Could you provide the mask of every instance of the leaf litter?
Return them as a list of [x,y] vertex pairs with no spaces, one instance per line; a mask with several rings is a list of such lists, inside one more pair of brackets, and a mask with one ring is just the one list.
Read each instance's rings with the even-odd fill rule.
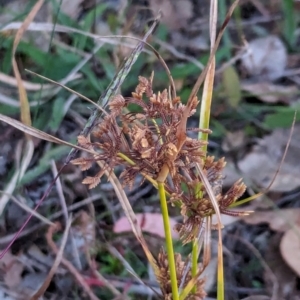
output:
[[[257,141],[257,143],[246,156],[237,162],[237,169],[232,165],[228,166],[227,172],[225,168],[226,184],[233,182],[242,176],[260,188],[266,188],[271,181],[278,167],[288,140],[289,129],[276,129],[270,134]],[[291,191],[300,186],[300,172],[298,156],[300,149],[300,126],[296,124],[287,155],[282,165],[281,170],[270,189],[270,191],[283,192]]]

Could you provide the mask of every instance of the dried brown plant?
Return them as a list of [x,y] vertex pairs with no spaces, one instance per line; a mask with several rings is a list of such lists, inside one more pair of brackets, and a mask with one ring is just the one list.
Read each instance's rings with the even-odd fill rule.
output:
[[[163,296],[165,300],[172,300],[172,292],[170,278],[169,265],[168,258],[165,252],[161,250],[158,256],[158,265],[160,272],[160,274],[157,279],[160,285]],[[179,282],[183,281],[183,287],[192,279],[192,275],[190,271],[185,275],[186,266],[186,262],[183,261],[181,256],[178,252],[175,255],[175,260],[177,276]],[[201,300],[206,297],[206,293],[204,289],[205,279],[198,278],[195,285],[195,292],[186,298],[188,300]],[[198,268],[201,274],[202,265],[199,264]]]
[[[157,181],[163,168],[168,167],[170,180],[165,183],[165,189],[170,194],[169,202],[180,206],[183,219],[183,223],[178,225],[177,229],[184,244],[190,242],[196,237],[205,217],[213,215],[215,211],[209,196],[195,166],[199,164],[202,168],[214,192],[221,213],[232,215],[240,215],[244,212],[230,211],[229,206],[237,200],[244,192],[246,187],[241,181],[237,181],[226,193],[222,194],[222,172],[226,164],[224,158],[216,160],[212,157],[208,157],[204,160],[205,154],[201,149],[205,142],[187,136],[188,131],[201,131],[209,133],[208,129],[189,128],[185,129],[185,139],[182,138],[182,119],[191,116],[195,111],[198,102],[196,98],[191,103],[189,109],[181,103],[180,97],[172,98],[166,90],[154,94],[152,87],[153,75],[149,79],[139,76],[139,83],[135,90],[130,97],[125,98],[121,95],[114,96],[109,105],[110,111],[99,124],[95,126],[92,135],[92,141],[82,136],[77,137],[80,146],[89,149],[93,148],[97,153],[92,157],[83,157],[75,159],[72,163],[80,166],[82,170],[87,170],[93,165],[93,161],[101,161],[104,166],[97,174],[85,178],[82,182],[92,188],[98,184],[106,171],[112,172],[116,166],[123,166],[123,171],[121,176],[124,186],[132,187],[136,176],[141,175]],[[124,108],[131,104],[136,105],[139,111],[135,113],[124,113]]]

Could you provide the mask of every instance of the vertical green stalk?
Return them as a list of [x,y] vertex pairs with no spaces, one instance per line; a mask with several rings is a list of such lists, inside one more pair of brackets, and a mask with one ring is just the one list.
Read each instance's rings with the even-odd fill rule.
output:
[[[199,121],[199,127],[204,129],[209,128],[211,107],[213,89],[215,70],[215,59],[214,57],[208,69],[204,83],[200,112]],[[211,52],[214,47],[216,36],[217,10],[218,2],[213,0],[212,0],[210,8],[210,32]],[[192,251],[192,273],[194,277],[194,269],[197,269],[198,251],[198,246],[194,243]],[[209,141],[208,140],[208,133],[199,132],[199,139],[205,142]],[[202,149],[205,153],[207,150],[207,145],[203,145]]]
[[[192,277],[195,277],[197,274],[198,258],[198,241],[197,238],[194,242],[193,240],[192,253]],[[192,293],[195,293],[196,291],[196,286],[192,288]]]
[[167,203],[166,194],[164,186],[164,183],[158,182],[158,190],[160,199],[161,207],[161,211],[163,216],[164,228],[166,239],[166,244],[168,259],[170,275],[172,291],[172,299],[175,300],[179,300],[179,297],[177,281],[176,269],[174,253],[172,237],[170,225],[169,218]]
[[[192,265],[191,270],[192,277],[194,277],[197,275],[198,267],[198,258],[199,252],[198,245],[199,247],[199,242],[197,239],[193,241],[192,252],[192,256],[191,261]],[[196,198],[200,198],[202,197],[201,184],[198,184],[196,187],[194,193],[195,191]],[[192,293],[196,293],[196,286],[192,289]]]
[[[213,88],[214,79],[215,67],[215,60],[214,58],[208,70],[206,78],[204,84],[203,93],[201,103],[199,122],[199,128],[205,129],[209,128],[212,98]],[[209,141],[208,140],[208,135],[207,133],[199,132],[199,139],[205,142]],[[207,150],[207,145],[202,146],[202,150],[206,152]]]
[[219,227],[219,231],[218,250],[218,262],[217,271],[218,269],[217,276],[217,299],[219,300],[223,300],[225,299],[224,290],[224,277],[223,258],[223,250],[222,245],[221,230]]
[[[202,98],[200,111],[199,128],[209,128],[211,105],[213,88],[214,76],[215,64],[215,60],[213,60],[211,65],[209,69],[205,80]],[[192,277],[196,276],[197,272],[198,260],[198,243],[194,241],[192,249]],[[203,141],[208,141],[208,134],[200,132],[199,135],[199,139]],[[207,145],[203,145],[202,149],[205,153],[207,150]],[[197,187],[195,193],[201,197],[201,192],[200,194]],[[195,289],[192,290],[195,292]]]

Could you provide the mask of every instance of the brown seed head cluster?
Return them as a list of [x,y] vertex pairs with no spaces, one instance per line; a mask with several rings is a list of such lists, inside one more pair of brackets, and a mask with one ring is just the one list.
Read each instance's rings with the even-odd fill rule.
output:
[[[172,293],[170,276],[169,269],[168,258],[165,252],[161,250],[158,256],[158,263],[159,271],[158,281],[160,285],[163,296],[165,300],[172,300]],[[180,254],[176,253],[175,255],[175,259],[177,278],[178,282],[184,284],[181,286],[186,286],[188,282],[192,279],[191,271],[185,274],[186,268],[186,262],[182,261],[182,258]],[[195,292],[184,299],[193,300],[201,300],[205,298],[206,294],[204,290],[204,286],[205,280],[198,278],[194,286],[195,288]],[[201,264],[199,264],[198,269],[199,273],[201,273]]]
[[[156,179],[163,167],[168,166],[169,180],[165,183],[165,187],[170,196],[169,201],[174,204],[179,204],[184,220],[177,228],[184,243],[189,242],[195,238],[204,218],[215,213],[209,197],[197,171],[196,164],[200,165],[210,184],[216,197],[221,212],[227,214],[239,214],[231,211],[227,208],[238,199],[245,192],[245,185],[238,180],[227,193],[222,194],[222,173],[225,163],[223,158],[215,161],[214,157],[207,157],[204,161],[205,153],[200,149],[206,142],[188,137],[187,133],[189,130],[200,131],[200,129],[190,128],[185,129],[182,123],[183,119],[192,115],[195,111],[198,102],[196,98],[190,103],[188,109],[181,102],[179,97],[172,98],[166,89],[162,92],[154,93],[152,87],[153,76],[149,79],[139,76],[139,83],[132,95],[126,98],[120,95],[114,96],[109,105],[110,111],[100,123],[93,129],[92,142],[82,136],[78,136],[78,141],[81,146],[96,151],[92,158],[80,158],[73,160],[73,163],[79,165],[83,171],[89,169],[94,161],[101,161],[103,167],[95,176],[85,178],[83,182],[93,188],[98,184],[106,171],[112,172],[117,165],[122,165],[124,169],[121,175],[124,186],[132,187],[136,176],[141,174],[146,178]],[[134,105],[136,113],[123,112],[128,105]],[[209,134],[210,130],[201,130]]]

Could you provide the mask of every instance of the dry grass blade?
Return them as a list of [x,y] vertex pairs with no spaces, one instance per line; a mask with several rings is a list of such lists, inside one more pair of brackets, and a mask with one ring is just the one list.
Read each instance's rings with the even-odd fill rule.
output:
[[[100,97],[97,102],[104,110],[112,97],[115,96],[123,82],[129,73],[132,67],[141,53],[148,38],[152,33],[157,25],[161,17],[160,13],[153,22],[151,26],[145,34],[143,38],[133,50],[129,56],[123,62],[118,72],[114,77],[104,92]],[[102,111],[95,109],[87,121],[80,135],[87,137],[91,131],[94,127],[97,121],[102,115]],[[65,161],[65,166],[74,158],[77,153],[77,151],[74,147],[69,153]]]
[[51,142],[58,144],[62,144],[71,147],[75,148],[79,150],[88,152],[92,154],[96,154],[94,152],[76,145],[67,142],[57,138],[42,131],[30,126],[28,126],[16,120],[1,114],[0,115],[0,120],[18,129],[23,132],[35,137]]
[[[72,221],[72,218],[70,217],[67,222],[65,230],[62,239],[61,245],[59,250],[56,255],[56,257],[52,266],[44,282],[37,292],[29,299],[32,300],[38,300],[45,292],[49,286],[52,279],[55,274],[58,267],[63,257],[64,248],[65,248],[67,242],[68,236]],[[55,229],[56,228],[58,226],[54,225]]]
[[188,100],[188,103],[196,96],[199,90],[199,89],[203,82],[210,67],[212,60],[213,62],[214,57],[219,45],[224,32],[234,10],[238,4],[239,0],[235,0],[232,5],[231,5],[223,23],[219,32],[216,39],[213,49],[212,49],[209,57],[208,62],[205,68],[198,78],[193,88]]
[[56,186],[58,194],[58,195],[63,212],[65,220],[65,222],[66,224],[69,218],[68,210],[65,197],[64,198],[63,188],[59,177],[58,174],[57,168],[54,160],[51,160],[51,164],[53,175],[58,178],[56,182]]
[[143,236],[142,233],[141,227],[139,225],[134,212],[122,186],[118,179],[114,173],[110,173],[112,174],[107,174],[112,185],[116,193],[125,214],[131,226],[133,232],[140,243],[151,265],[155,272],[156,274],[158,271],[156,261],[151,253]]
[[0,191],[1,194],[6,194],[11,200],[25,211],[31,214],[40,220],[44,223],[49,225],[51,226],[55,224],[49,220],[38,213],[25,204],[19,201],[17,198],[10,194],[8,194],[4,192]]
[[21,119],[23,123],[27,125],[31,125],[30,107],[28,101],[27,94],[22,81],[20,73],[18,69],[17,63],[15,57],[15,53],[18,45],[24,33],[28,27],[29,25],[33,20],[35,16],[40,9],[44,2],[44,0],[40,0],[36,2],[36,3],[25,19],[23,23],[17,32],[14,40],[12,54],[13,59],[12,60],[13,69],[18,83],[19,94],[20,98],[21,108]]
[[36,76],[45,80],[53,83],[76,95],[77,96],[90,103],[100,110],[102,113],[107,114],[107,113],[101,106],[94,102],[90,99],[72,89],[56,81],[50,79],[46,77],[29,70],[26,69],[26,71]]
[[[4,73],[0,72],[0,81],[12,86],[18,86],[18,82],[17,79]],[[35,91],[37,91],[41,90],[42,86],[41,84],[37,83],[33,83],[28,81],[22,80],[23,85],[26,90]],[[43,87],[43,89],[48,89],[53,88],[53,85],[49,84],[44,84]]]
[[[26,125],[30,126],[31,124],[30,108],[29,103],[27,98],[27,94],[22,81],[15,57],[15,53],[18,45],[24,33],[41,7],[44,1],[43,0],[39,0],[34,6],[26,18],[17,32],[14,40],[12,52],[12,63],[14,72],[17,82],[19,93],[20,104],[21,114],[21,121]],[[0,202],[0,215],[2,214],[5,207],[9,200],[8,194],[12,194],[18,181],[22,178],[26,170],[30,163],[33,153],[34,149],[33,142],[27,137],[26,142],[25,149],[21,164],[19,169],[15,171],[11,179],[5,189],[5,194],[1,197]]]
[[116,299],[118,299],[122,297],[122,299],[127,300],[131,299],[129,298],[124,295],[122,295],[120,291],[116,288],[115,287],[111,282],[111,281],[106,278],[97,270],[91,266],[90,266],[93,270],[93,274],[97,279],[98,277],[99,281],[103,283],[107,289],[109,289],[114,296],[116,296],[115,300]]
[[222,227],[221,216],[218,203],[216,199],[215,195],[209,182],[203,171],[199,165],[200,164],[196,164],[196,168],[198,172],[202,182],[203,183],[211,201],[218,219],[218,225],[221,229]]
[[[23,156],[19,167],[14,173],[12,177],[9,182],[5,188],[3,195],[0,200],[0,214],[1,216],[9,200],[10,196],[13,192],[18,182],[23,176],[27,169],[31,161],[32,156],[34,151],[34,145],[31,139],[26,139],[24,147]],[[27,126],[20,122],[18,122],[24,126]]]
[[[84,31],[71,27],[66,26],[57,24],[40,22],[33,22],[28,26],[27,30],[34,31],[44,31],[53,32],[53,30],[58,33],[58,32],[63,33],[75,33],[80,34],[84,36],[89,37],[95,40],[114,45],[120,45],[120,44],[129,48],[134,48],[133,43],[128,43],[113,41],[115,39],[126,38],[135,40],[140,41],[140,39],[136,37],[129,36],[115,35],[101,36]],[[0,29],[0,32],[8,32],[11,30],[19,29],[23,24],[20,22],[11,22]],[[147,50],[143,49],[142,51],[148,54],[151,54],[151,52]]]

